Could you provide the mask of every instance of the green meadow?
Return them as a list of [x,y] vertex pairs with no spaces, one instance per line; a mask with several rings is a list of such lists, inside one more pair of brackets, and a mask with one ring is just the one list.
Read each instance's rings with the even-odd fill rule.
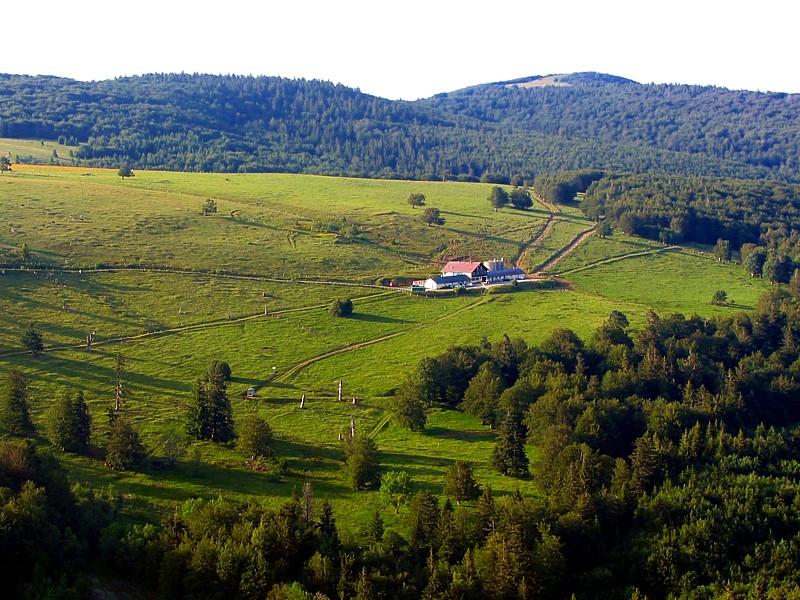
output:
[[[591,225],[572,207],[553,215],[538,203],[530,211],[493,210],[487,201],[491,185],[363,180],[279,174],[240,175],[139,172],[124,181],[111,170],[17,166],[0,178],[4,218],[0,234],[0,260],[9,265],[0,276],[0,372],[18,367],[31,375],[34,419],[39,426],[52,399],[66,389],[85,390],[101,445],[106,411],[113,401],[115,356],[122,353],[127,362],[125,411],[156,458],[170,436],[183,436],[184,415],[195,379],[214,358],[230,363],[234,376],[229,388],[235,418],[254,413],[265,417],[275,431],[277,452],[287,460],[287,474],[252,472],[233,447],[195,442],[176,470],[113,473],[94,457],[63,456],[73,479],[98,486],[113,485],[125,495],[128,518],[141,521],[169,512],[175,503],[195,496],[259,497],[276,504],[310,481],[318,498],[330,498],[344,524],[357,525],[379,506],[378,493],[349,491],[340,473],[339,431],[349,431],[351,419],[378,442],[384,469],[407,469],[418,488],[440,492],[446,468],[458,457],[474,463],[478,480],[501,494],[537,494],[533,482],[502,477],[490,469],[493,433],[463,413],[433,409],[425,433],[412,433],[390,422],[388,408],[393,392],[421,358],[439,353],[451,346],[501,338],[505,334],[536,344],[557,327],[570,327],[586,339],[613,309],[625,312],[636,328],[649,310],[717,315],[752,308],[768,284],[750,279],[737,265],[722,265],[707,255],[615,235],[604,240],[592,235],[554,269],[571,284],[554,290],[528,282],[512,293],[476,292],[414,295],[384,284],[434,276],[445,259],[459,257],[523,259],[527,268],[546,262]],[[447,219],[443,227],[428,227],[406,200],[411,193],[421,193]],[[31,322],[43,333],[46,351],[36,359],[21,351],[20,335]],[[354,299],[354,316],[344,319],[329,316],[326,306],[343,296]],[[725,289],[734,306],[714,307],[709,301],[716,290]],[[31,258],[23,269],[12,268],[24,243]],[[199,209],[212,198],[219,212],[204,217]],[[337,382],[344,381],[344,402],[337,402]],[[94,331],[93,351],[87,353],[84,340]],[[250,386],[257,388],[255,399],[244,396]],[[552,217],[548,235],[540,235]]]

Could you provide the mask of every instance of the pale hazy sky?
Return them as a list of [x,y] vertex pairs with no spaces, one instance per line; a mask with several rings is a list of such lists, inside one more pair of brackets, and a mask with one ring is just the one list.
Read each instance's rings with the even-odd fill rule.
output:
[[152,72],[189,72],[275,76],[329,80],[386,98],[411,100],[472,85],[527,76],[595,70],[643,82],[709,84],[735,89],[800,92],[797,27],[800,7],[794,0],[674,0],[670,1],[624,0],[490,0],[485,2],[442,0],[285,0],[281,2],[236,0],[137,0],[45,0],[6,5],[0,24],[3,57],[0,72],[56,75],[89,81]]

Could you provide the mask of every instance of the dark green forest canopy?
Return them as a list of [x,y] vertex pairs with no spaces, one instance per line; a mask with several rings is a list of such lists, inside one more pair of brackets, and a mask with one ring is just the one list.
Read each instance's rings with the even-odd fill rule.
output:
[[588,216],[595,219],[605,217],[626,233],[672,243],[693,242],[713,245],[719,239],[728,240],[736,250],[747,243],[769,246],[800,230],[800,186],[771,181],[754,181],[716,178],[621,174],[611,174],[602,177],[587,187],[581,206]]
[[595,168],[626,171],[800,180],[800,105],[797,95],[758,93],[697,86],[646,85],[598,74],[579,74],[562,77],[570,86],[516,87],[504,83],[483,85],[414,102],[384,100],[344,86],[321,81],[260,77],[171,74],[149,75],[94,82],[81,82],[62,78],[0,75],[0,137],[55,140],[59,138],[82,144],[75,160],[98,166],[118,167],[124,161],[133,167],[193,171],[278,171],[389,178],[482,180],[503,183],[518,177],[530,180],[539,173],[564,169]]

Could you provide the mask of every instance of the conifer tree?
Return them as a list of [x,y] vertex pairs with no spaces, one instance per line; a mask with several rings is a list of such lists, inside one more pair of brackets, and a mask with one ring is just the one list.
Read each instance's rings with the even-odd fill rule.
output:
[[2,424],[9,434],[16,436],[25,436],[33,433],[34,427],[30,417],[28,402],[29,395],[28,388],[28,378],[20,370],[12,369],[6,376],[6,383],[2,398],[3,402],[0,408],[0,418],[2,418]]
[[145,457],[146,451],[137,431],[123,419],[117,416],[114,420],[110,438],[107,445],[105,462],[106,466],[116,470],[126,470],[140,465]]
[[198,439],[214,441],[219,443],[232,440],[235,436],[232,409],[227,393],[227,383],[220,372],[209,372],[197,381],[193,393],[193,400],[188,410],[187,432]]
[[49,414],[47,428],[51,442],[65,451],[79,453],[86,451],[90,441],[92,420],[82,390],[71,394],[66,394],[56,401]]
[[453,498],[459,506],[462,501],[468,501],[477,499],[481,494],[480,486],[477,483],[474,478],[471,464],[465,461],[460,460],[456,460],[448,470],[445,479],[443,491],[445,495]]
[[33,324],[32,323],[23,335],[22,340],[23,347],[30,352],[33,356],[37,356],[44,348],[43,338],[40,332],[36,330]]
[[493,454],[493,466],[504,475],[516,477],[521,477],[528,474],[528,461],[524,447],[524,431],[519,411],[509,409],[506,414],[500,426]]

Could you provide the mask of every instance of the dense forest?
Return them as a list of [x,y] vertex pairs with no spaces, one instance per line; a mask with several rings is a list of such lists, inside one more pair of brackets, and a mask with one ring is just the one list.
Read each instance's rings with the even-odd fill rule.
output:
[[384,100],[329,82],[262,77],[162,74],[89,82],[42,76],[0,75],[0,137],[56,140],[81,146],[72,157],[60,159],[88,165],[196,171],[281,171],[388,178],[481,180],[499,183],[529,180],[540,173],[562,169],[596,168],[620,171],[800,180],[800,104],[796,95],[733,91],[720,88],[676,85],[645,85],[596,73],[563,76],[565,86],[520,87],[514,83],[487,84],[414,102]]
[[607,235],[616,228],[628,234],[671,244],[697,244],[713,247],[714,254],[721,261],[740,261],[751,276],[758,277],[764,276],[776,283],[788,283],[800,261],[800,185],[772,181],[604,172],[593,170],[551,172],[537,176],[533,182],[533,189],[542,198],[550,202],[567,203],[578,201],[583,212],[589,217],[599,222],[601,235]]
[[[495,499],[490,488],[472,480],[469,465],[461,465],[443,482],[444,502],[425,489],[411,495],[401,527],[388,529],[379,513],[358,532],[340,532],[330,505],[307,487],[277,510],[223,499],[187,501],[159,523],[131,526],[115,522],[120,500],[112,494],[69,487],[56,459],[23,440],[0,443],[0,547],[3,551],[5,584],[26,597],[79,597],[90,584],[78,574],[97,559],[117,576],[128,576],[165,598],[491,598],[578,597],[638,598],[799,597],[800,534],[798,441],[800,437],[800,285],[767,291],[754,312],[713,319],[650,312],[644,327],[631,332],[626,316],[615,310],[587,341],[567,329],[556,329],[537,347],[511,338],[452,348],[441,355],[424,359],[397,391],[396,410],[406,404],[469,412],[497,429],[493,465],[511,477],[533,477],[544,494],[540,499],[513,495]],[[527,463],[531,446],[538,448],[537,459]],[[28,430],[17,422],[16,436],[23,438]]]

